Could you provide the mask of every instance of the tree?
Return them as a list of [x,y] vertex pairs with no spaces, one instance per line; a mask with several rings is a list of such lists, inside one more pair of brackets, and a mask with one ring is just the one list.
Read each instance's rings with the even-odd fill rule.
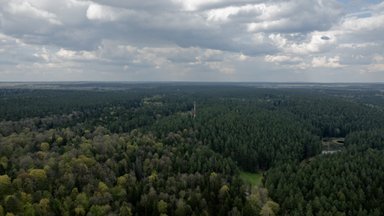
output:
[[41,199],[38,205],[39,207],[39,211],[40,209],[41,214],[45,215],[49,214],[50,210],[50,205],[49,207],[50,202],[49,199],[45,198],[44,198],[42,199]]
[[219,193],[218,195],[220,199],[225,199],[229,192],[229,187],[226,185],[224,185],[220,188]]
[[262,208],[260,212],[260,215],[265,216],[272,216],[277,215],[277,214],[279,211],[279,205],[275,202],[271,201],[267,201]]
[[102,193],[108,192],[109,188],[108,187],[104,182],[100,181],[98,185],[98,190]]
[[40,147],[41,151],[46,152],[48,152],[50,147],[49,143],[45,142],[44,142],[40,144]]
[[38,180],[45,180],[47,177],[46,173],[44,169],[32,169],[29,171],[29,175],[34,178]]
[[168,205],[165,201],[161,200],[160,200],[157,205],[158,212],[161,214],[166,214],[167,212]]
[[132,216],[133,214],[132,215],[132,210],[126,202],[124,202],[122,206],[120,208],[120,214],[118,215],[125,216]]
[[4,196],[5,195],[9,194],[11,191],[11,178],[7,175],[0,175],[0,194]]
[[175,215],[178,216],[183,216],[187,215],[187,209],[185,201],[183,199],[179,199],[177,202],[176,206]]
[[4,201],[6,212],[17,213],[20,211],[21,207],[21,203],[19,199],[15,196],[13,195],[9,195],[5,197]]

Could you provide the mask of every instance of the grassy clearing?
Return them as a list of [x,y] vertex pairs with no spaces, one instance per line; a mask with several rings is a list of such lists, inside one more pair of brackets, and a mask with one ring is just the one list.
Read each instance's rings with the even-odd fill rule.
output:
[[260,185],[262,181],[262,174],[258,173],[245,172],[241,171],[240,173],[240,177],[243,181],[256,187]]
[[326,152],[335,152],[340,151],[344,149],[344,146],[345,138],[341,138],[327,137],[322,139],[322,147],[323,153]]

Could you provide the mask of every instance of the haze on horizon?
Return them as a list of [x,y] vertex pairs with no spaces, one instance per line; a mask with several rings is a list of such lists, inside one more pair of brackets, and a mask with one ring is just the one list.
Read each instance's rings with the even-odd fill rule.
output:
[[0,0],[0,81],[210,81],[331,82],[384,82],[384,2],[375,0],[278,0],[274,1],[248,0],[157,0],[150,1],[132,0],[63,0],[59,1],[45,0]]

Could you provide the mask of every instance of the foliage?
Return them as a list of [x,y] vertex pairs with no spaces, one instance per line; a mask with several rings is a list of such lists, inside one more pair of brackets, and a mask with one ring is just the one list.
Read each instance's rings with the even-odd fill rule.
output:
[[[0,89],[0,215],[220,215],[379,215],[383,214],[383,158],[384,101],[379,86],[368,90],[358,86],[353,89],[313,88],[292,88],[286,89],[258,88],[245,84],[232,85],[190,84],[157,84],[137,85],[115,84],[117,88],[103,89],[106,85],[100,84],[100,89],[85,84],[85,89],[60,90],[56,89]],[[321,139],[328,137],[345,137],[345,151],[334,155],[321,155]],[[197,106],[196,118],[192,112],[194,102]]]
[[382,204],[384,200],[383,187],[382,183],[384,180],[384,152],[375,150],[369,150],[364,152],[348,151],[331,155],[324,155],[316,158],[308,162],[304,162],[300,164],[290,164],[284,165],[271,169],[268,173],[265,184],[270,192],[271,197],[279,203],[284,214],[293,215],[301,215],[305,214],[316,215],[382,215],[384,208]]

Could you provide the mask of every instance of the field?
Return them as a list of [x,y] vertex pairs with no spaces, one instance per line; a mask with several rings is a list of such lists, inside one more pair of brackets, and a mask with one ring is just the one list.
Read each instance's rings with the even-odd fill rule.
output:
[[344,149],[345,138],[340,137],[336,138],[333,137],[329,138],[328,137],[322,139],[322,153],[325,154],[333,153],[341,151]]
[[253,186],[253,187],[257,187],[261,185],[262,181],[262,174],[256,173],[254,173],[242,171],[240,173],[240,177],[244,182]]

